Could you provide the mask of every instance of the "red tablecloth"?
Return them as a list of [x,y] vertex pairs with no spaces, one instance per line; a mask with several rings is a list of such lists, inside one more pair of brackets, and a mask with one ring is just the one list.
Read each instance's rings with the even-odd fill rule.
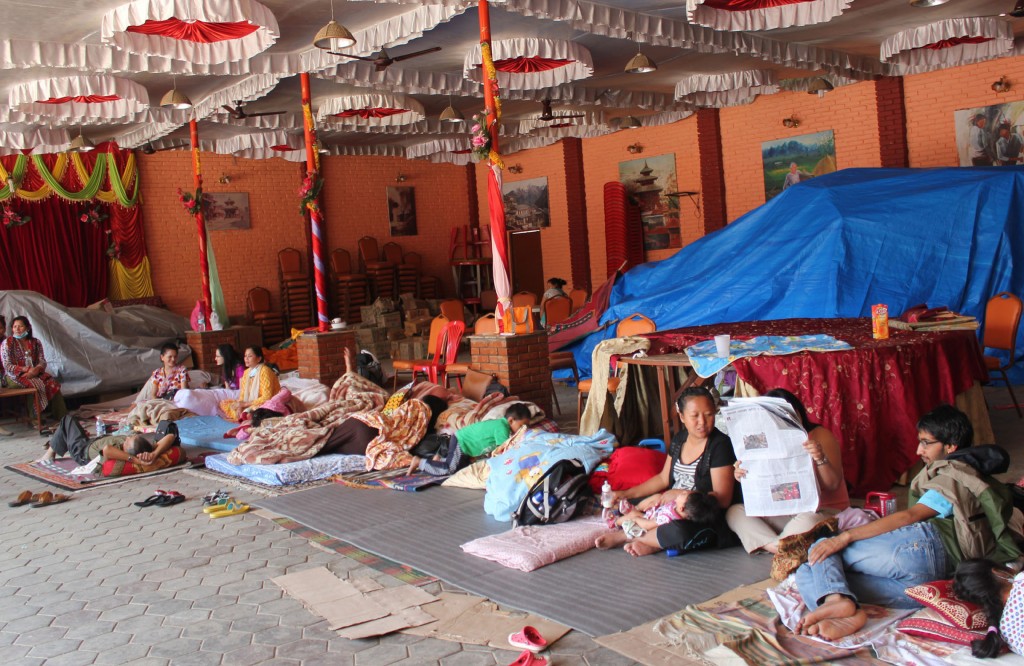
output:
[[830,429],[841,442],[845,478],[858,497],[871,490],[888,490],[894,481],[918,459],[916,421],[920,416],[941,403],[953,403],[956,395],[987,378],[977,338],[973,331],[916,332],[891,330],[888,340],[873,340],[870,319],[790,319],[784,320],[730,323],[679,329],[646,335],[652,340],[650,355],[680,352],[692,344],[725,332],[738,339],[767,335],[795,335],[828,334],[853,346],[853,350],[824,353],[808,352],[782,356],[762,356],[737,360],[733,365],[739,377],[762,394],[775,387],[786,388],[802,399],[812,419]]

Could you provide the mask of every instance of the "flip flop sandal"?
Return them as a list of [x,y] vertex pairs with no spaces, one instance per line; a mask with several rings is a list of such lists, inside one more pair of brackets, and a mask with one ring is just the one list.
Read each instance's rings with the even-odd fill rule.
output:
[[231,500],[224,506],[223,510],[210,513],[210,518],[221,518],[241,514],[249,511],[250,507],[244,504],[240,504]]
[[535,627],[529,626],[525,626],[521,631],[509,635],[508,639],[509,645],[535,653],[543,650],[549,646],[547,642]]
[[48,500],[41,496],[39,501],[32,504],[32,508],[39,508],[53,505],[63,503],[69,500],[70,496],[59,494],[51,494]]
[[622,523],[622,528],[624,532],[629,539],[636,539],[646,535],[646,530],[638,525],[632,520],[627,520]]
[[235,501],[230,496],[226,496],[214,504],[212,504],[203,508],[203,512],[209,514],[224,510],[227,504]]
[[229,497],[226,491],[218,489],[217,491],[210,493],[203,497],[203,504],[206,506],[219,503],[223,498]]
[[539,657],[529,650],[526,650],[520,654],[516,660],[508,666],[550,666],[552,661],[544,657]]
[[8,503],[8,506],[13,507],[17,507],[39,501],[40,495],[26,490],[19,494],[15,500]]
[[165,507],[180,503],[185,501],[185,496],[175,491],[170,491],[161,498],[154,502],[153,506]]
[[161,490],[157,490],[155,493],[143,501],[135,502],[134,505],[138,507],[147,507],[153,505],[167,495],[166,491]]

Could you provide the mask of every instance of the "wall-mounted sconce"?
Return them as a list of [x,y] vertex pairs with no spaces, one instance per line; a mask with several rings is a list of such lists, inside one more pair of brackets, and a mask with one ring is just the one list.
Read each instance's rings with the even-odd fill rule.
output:
[[1004,75],[999,78],[999,79],[991,84],[991,88],[994,92],[998,93],[1002,93],[1009,92],[1011,88],[1011,84]]
[[402,173],[398,173],[395,179],[395,182],[399,183],[403,183],[407,181],[408,177],[408,176]]
[[231,178],[228,174],[224,173],[219,177],[218,182],[221,184],[228,184],[231,182]]
[[632,154],[641,154],[644,150],[644,146],[638,142],[627,146],[627,151]]
[[800,123],[798,119],[794,116],[790,116],[782,120],[783,125],[788,128],[795,128],[799,127]]
[[508,166],[508,171],[512,174],[520,174],[523,172],[523,168],[519,163]]

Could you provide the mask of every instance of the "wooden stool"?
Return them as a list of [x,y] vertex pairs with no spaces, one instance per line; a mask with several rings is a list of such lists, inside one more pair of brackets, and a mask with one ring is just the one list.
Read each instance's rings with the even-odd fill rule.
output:
[[[42,417],[42,410],[38,395],[34,388],[0,388],[0,399],[31,396],[34,405],[36,416],[36,428],[41,434],[43,430]],[[31,412],[29,409],[26,421],[31,425]]]

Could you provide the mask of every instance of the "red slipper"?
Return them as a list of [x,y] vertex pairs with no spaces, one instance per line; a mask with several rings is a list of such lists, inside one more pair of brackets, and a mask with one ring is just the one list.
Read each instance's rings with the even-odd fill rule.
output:
[[537,656],[529,650],[524,650],[515,661],[508,666],[549,666],[550,662],[547,658]]
[[543,650],[549,645],[538,630],[531,626],[525,626],[521,631],[509,635],[508,640],[510,645],[535,653]]

